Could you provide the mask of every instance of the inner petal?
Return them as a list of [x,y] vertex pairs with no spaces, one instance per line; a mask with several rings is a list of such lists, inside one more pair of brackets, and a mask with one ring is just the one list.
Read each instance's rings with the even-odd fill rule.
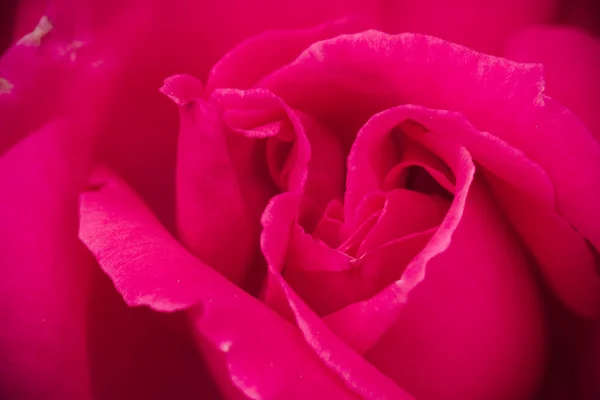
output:
[[295,159],[297,156],[297,151],[296,142],[292,140],[285,140],[275,137],[270,137],[266,139],[266,152],[267,164],[270,175],[274,182],[279,188],[282,191],[288,191],[288,185],[289,175],[295,163]]
[[343,225],[343,204],[338,200],[334,198],[327,206],[321,218],[312,234],[313,238],[322,241],[332,248],[336,248],[341,245],[340,232]]
[[386,194],[386,202],[377,222],[361,244],[357,252],[358,257],[384,244],[411,234],[422,232],[439,225],[448,211],[451,202],[436,195],[430,195],[407,189],[397,189]]

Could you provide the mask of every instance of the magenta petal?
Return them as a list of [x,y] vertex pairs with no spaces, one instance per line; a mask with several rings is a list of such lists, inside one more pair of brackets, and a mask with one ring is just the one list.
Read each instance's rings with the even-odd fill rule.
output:
[[[401,278],[369,299],[354,303],[323,318],[331,329],[355,350],[362,353],[375,344],[393,324],[411,291],[426,277],[426,269],[429,262],[440,254],[446,251],[452,240],[452,236],[460,222],[471,183],[476,172],[470,153],[453,142],[440,138],[434,141],[434,133],[421,133],[418,137],[419,141],[446,163],[452,171],[456,180],[456,191],[454,199],[441,225],[427,244],[417,256],[409,262]],[[424,111],[427,117],[431,116],[428,111],[418,107],[401,106],[381,113],[373,117],[369,125],[376,128],[372,134],[388,132],[402,120],[410,118],[418,122],[422,119],[430,124],[432,120],[419,114]],[[372,251],[376,258],[380,252]],[[386,255],[385,251],[381,254]]]
[[436,399],[504,399],[531,398],[537,389],[541,379],[545,360],[545,322],[537,288],[531,274],[525,253],[486,192],[484,185],[477,177],[470,188],[463,214],[446,251],[429,260],[423,280],[408,295],[393,326],[374,347],[365,353],[366,358],[417,398]]
[[[132,306],[147,305],[158,311],[173,311],[187,308],[197,303],[203,294],[199,290],[205,273],[217,276],[218,274],[181,248],[131,189],[118,177],[106,168],[97,168],[90,179],[91,190],[82,193],[80,201],[81,218],[79,236],[84,243],[92,252],[102,268],[111,278],[128,305]],[[158,242],[161,246],[154,246]]]
[[[211,94],[216,88],[250,89],[263,77],[292,61],[304,50],[314,42],[336,36],[343,33],[355,32],[360,29],[356,21],[346,20],[342,20],[332,23],[328,23],[309,29],[270,31],[247,39],[238,45],[228,53],[211,69],[207,83],[207,95]],[[260,56],[266,54],[269,56]]]
[[386,194],[386,201],[382,213],[377,223],[361,245],[357,255],[360,256],[379,246],[396,239],[415,233],[425,231],[440,224],[444,217],[448,209],[449,203],[438,197],[407,190],[397,189]]
[[[316,242],[309,236],[296,227],[291,238],[283,277],[307,305],[319,315],[327,315],[353,303],[362,301],[375,295],[391,283],[399,279],[408,264],[427,244],[437,229],[433,229],[405,236],[372,250],[356,259],[345,254],[338,250],[327,247],[324,243]],[[355,341],[348,343],[353,346]]]
[[384,375],[380,373],[336,336],[318,316],[304,303],[283,278],[281,274],[293,225],[298,215],[298,209],[300,201],[297,194],[288,192],[277,196],[272,199],[266,209],[262,219],[263,231],[261,238],[261,247],[269,268],[268,283],[269,287],[267,300],[295,320],[305,339],[326,366],[336,375],[356,394],[364,398],[397,399],[408,399],[412,398]]
[[0,356],[0,397],[7,399],[90,399],[85,336],[85,310],[88,293],[90,264],[77,237],[77,195],[85,182],[85,174],[89,168],[91,147],[85,133],[62,121],[46,124],[10,149],[0,157],[0,185],[2,192],[0,199],[0,262],[2,273],[0,284],[0,313],[1,317]]
[[[586,128],[573,114],[543,93],[542,65],[522,64],[482,54],[432,37],[410,34],[392,36],[373,31],[360,34],[342,36],[315,44],[292,63],[269,76],[260,83],[281,97],[291,106],[321,117],[327,116],[343,122],[355,116],[354,124],[363,124],[372,108],[376,112],[398,104],[419,104],[423,106],[460,112],[473,126],[477,133],[465,146],[479,163],[486,162],[486,168],[505,176],[512,176],[512,184],[541,201],[545,197],[546,205],[559,216],[562,231],[570,224],[575,228],[557,236],[580,236],[571,240],[580,244],[587,238],[595,249],[600,249],[600,174],[600,147]],[[574,274],[585,289],[578,300],[576,285],[561,295],[573,308],[586,315],[597,314],[597,277],[591,279],[590,252],[577,250],[578,255],[589,260],[584,263],[571,263],[568,256],[553,259],[563,271],[573,265],[582,265],[584,270],[581,274]],[[527,180],[522,174],[532,177],[537,189],[527,188]],[[526,157],[510,155],[514,149]],[[546,249],[537,247],[538,254],[543,254]],[[561,281],[551,278],[560,287]],[[507,166],[501,160],[511,160]],[[530,232],[522,235],[532,238]],[[485,141],[476,138],[486,136]],[[489,146],[497,148],[489,152]]]
[[600,69],[600,40],[584,32],[571,28],[560,28],[548,26],[541,26],[526,30],[514,36],[508,44],[505,53],[506,57],[522,62],[536,62],[544,64],[546,86],[545,93],[559,101],[566,106],[584,121],[600,143],[600,114],[597,110],[600,106],[600,77],[598,73]]
[[136,195],[116,176],[105,170],[96,172],[92,182],[97,190],[85,192],[81,197],[81,214],[80,237],[90,249],[129,305],[147,305],[158,311],[171,311],[197,305],[191,312],[193,322],[203,340],[207,340],[213,349],[218,349],[217,356],[208,359],[216,370],[223,361],[228,371],[220,385],[227,388],[233,383],[237,389],[251,397],[300,399],[317,396],[345,399],[352,398],[338,379],[324,368],[303,341],[295,328],[263,304],[229,282],[219,274],[185,251],[167,232]]
[[[179,105],[180,119],[180,132],[178,140],[177,177],[177,222],[178,232],[183,242],[192,253],[237,284],[242,285],[251,269],[258,244],[258,219],[253,223],[251,215],[245,203],[236,172],[232,164],[228,150],[225,128],[220,119],[220,114],[216,108],[200,99],[202,87],[198,81],[188,76],[175,76],[167,79],[161,91],[171,98]],[[234,242],[236,249],[231,249]]]

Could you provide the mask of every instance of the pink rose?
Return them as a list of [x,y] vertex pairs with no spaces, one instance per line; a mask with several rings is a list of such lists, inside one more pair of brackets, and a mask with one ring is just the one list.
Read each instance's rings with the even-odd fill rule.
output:
[[449,7],[437,2],[371,2],[248,3],[229,1],[211,4],[150,1],[103,2],[58,0],[20,5],[12,27],[17,37],[26,32],[23,27],[44,14],[36,29],[8,49],[0,63],[0,184],[6,189],[0,207],[0,258],[3,271],[0,350],[0,397],[12,399],[170,398],[333,399],[592,399],[597,397],[600,299],[600,150],[599,91],[600,44],[596,38],[574,28],[528,25],[556,20],[580,21],[556,1],[511,2],[492,6],[471,0],[459,1]]

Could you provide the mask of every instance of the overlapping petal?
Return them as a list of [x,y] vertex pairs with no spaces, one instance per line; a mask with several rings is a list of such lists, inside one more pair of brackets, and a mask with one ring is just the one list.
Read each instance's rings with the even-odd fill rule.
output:
[[0,156],[0,185],[3,193],[0,200],[0,263],[3,276],[0,287],[2,330],[0,345],[0,397],[10,399],[68,398],[77,399],[91,399],[86,350],[86,300],[89,293],[90,262],[77,238],[77,195],[85,183],[85,177],[91,162],[91,141],[84,131],[64,121],[51,121]]
[[[411,34],[393,36],[372,31],[355,35],[342,36],[315,44],[291,64],[264,78],[259,84],[270,89],[293,107],[331,121],[337,121],[343,134],[362,125],[372,114],[395,105],[409,103],[440,109],[460,112],[482,134],[481,138],[456,138],[470,150],[476,152],[474,158],[510,181],[513,188],[498,190],[497,195],[504,195],[504,208],[548,275],[549,279],[567,303],[581,313],[589,316],[598,315],[598,279],[589,272],[594,270],[593,249],[584,248],[586,238],[597,250],[600,245],[599,209],[597,205],[600,200],[600,147],[583,125],[572,113],[543,94],[544,83],[540,65],[516,63],[482,54],[435,38]],[[546,241],[536,240],[540,220],[546,225],[552,244],[565,240],[567,245],[555,247],[550,254]],[[528,184],[518,170],[527,164],[535,164],[528,167],[537,189],[523,187]],[[576,276],[585,276],[582,288],[586,288],[581,297],[577,294],[578,284],[572,284]],[[522,222],[523,210],[535,210],[534,203],[546,205]],[[510,168],[501,166],[498,161],[512,159]],[[515,189],[526,192],[515,197]],[[579,272],[570,273],[574,264]],[[511,153],[517,148],[520,156]],[[574,255],[579,261],[572,262]]]
[[227,387],[232,385],[250,398],[273,398],[282,397],[296,399],[318,396],[325,398],[353,398],[339,379],[325,369],[304,342],[295,328],[263,304],[231,283],[211,268],[184,250],[168,233],[137,196],[116,176],[105,171],[92,182],[98,190],[86,192],[82,195],[80,237],[95,255],[104,271],[111,277],[117,289],[129,305],[147,305],[156,310],[165,311],[193,307],[190,315],[199,335],[215,350],[208,362],[217,366],[224,365],[227,371],[220,385]]

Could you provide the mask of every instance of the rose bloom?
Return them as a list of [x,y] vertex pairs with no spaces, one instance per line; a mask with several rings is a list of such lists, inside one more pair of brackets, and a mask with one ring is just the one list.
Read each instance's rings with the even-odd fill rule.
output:
[[600,397],[600,90],[599,12],[593,1],[541,0],[493,2],[473,0],[323,1],[104,1],[10,1],[2,16],[0,85],[0,399],[486,399],[596,399]]

